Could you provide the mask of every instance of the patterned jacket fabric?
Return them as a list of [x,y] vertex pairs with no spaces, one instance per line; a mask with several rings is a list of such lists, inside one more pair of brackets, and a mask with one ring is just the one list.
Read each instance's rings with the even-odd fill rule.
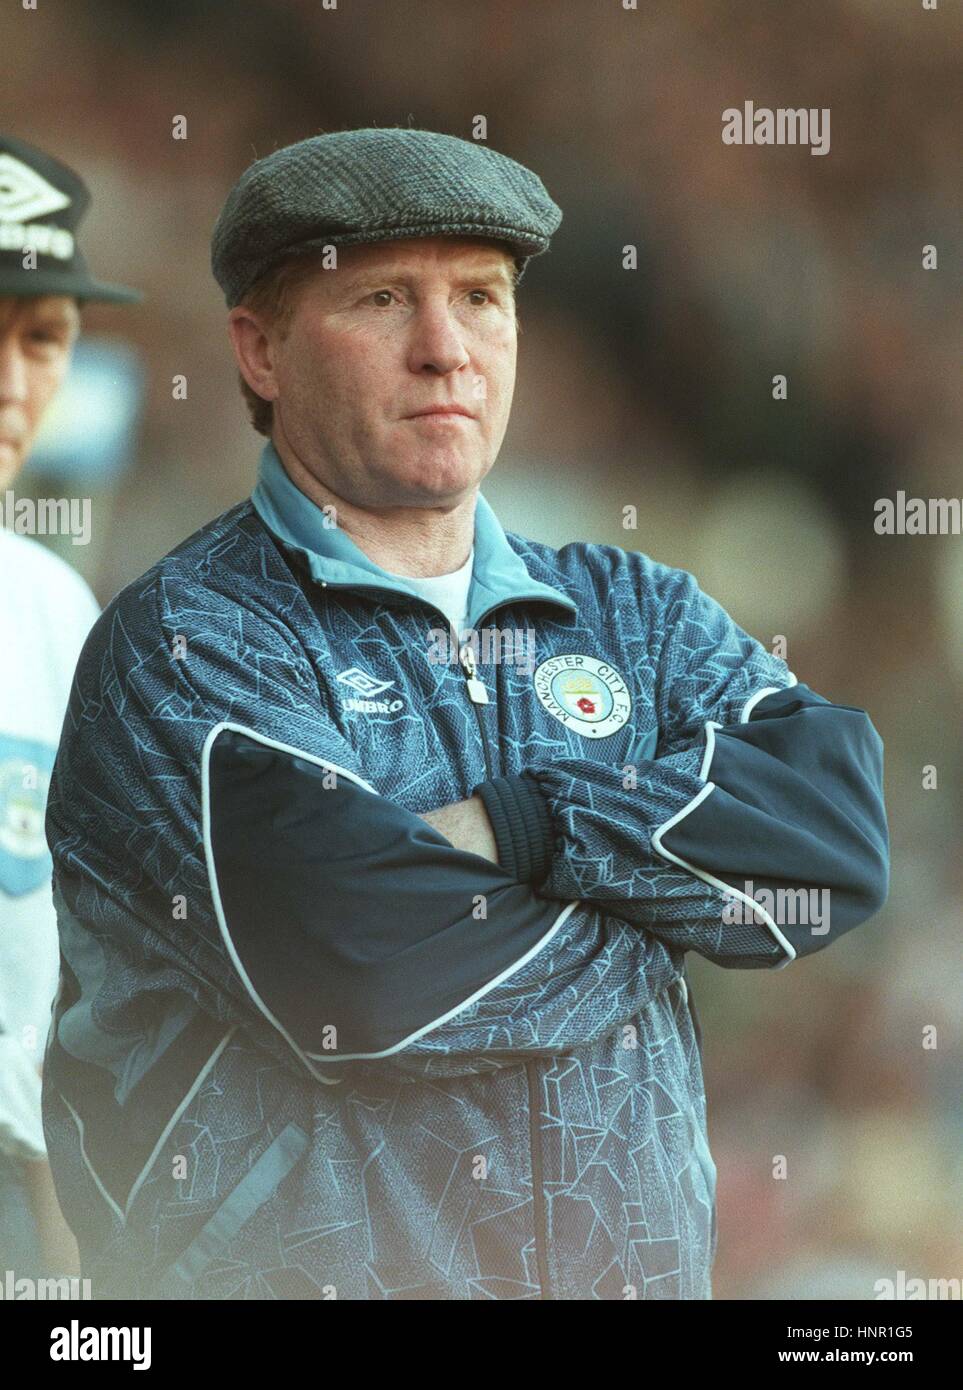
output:
[[[203,528],[112,600],[82,652],[52,779],[47,819],[61,947],[61,976],[44,1063],[44,1128],[57,1191],[96,1298],[558,1299],[711,1298],[717,1175],[710,1151],[698,1028],[683,973],[687,950],[729,968],[781,968],[869,918],[885,900],[889,872],[880,739],[866,713],[817,696],[701,591],[692,575],[620,548],[578,542],[556,549],[505,531],[479,495],[466,653],[437,609],[379,568],[294,487],[268,444],[254,496]],[[506,808],[498,828],[499,865],[458,849],[416,813],[468,798],[477,785]],[[780,893],[804,904],[816,889],[832,902],[818,924],[772,908]]]

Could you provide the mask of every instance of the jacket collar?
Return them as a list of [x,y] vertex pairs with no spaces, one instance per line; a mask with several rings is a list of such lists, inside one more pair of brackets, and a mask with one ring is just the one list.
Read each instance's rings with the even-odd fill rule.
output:
[[[301,492],[288,475],[272,443],[267,442],[261,456],[258,481],[250,500],[262,521],[281,542],[304,553],[314,580],[328,587],[376,589],[421,598],[402,578],[383,571],[338,527],[324,527],[322,510]],[[473,568],[468,605],[468,620],[470,627],[498,605],[534,599],[549,601],[577,613],[577,604],[560,590],[532,578],[520,556],[513,550],[491,506],[479,492],[476,500]]]

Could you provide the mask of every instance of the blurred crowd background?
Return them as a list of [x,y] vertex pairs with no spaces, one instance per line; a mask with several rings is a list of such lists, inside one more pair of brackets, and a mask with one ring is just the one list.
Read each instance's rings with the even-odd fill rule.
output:
[[[963,1278],[960,1235],[961,813],[963,654],[963,536],[878,536],[873,502],[896,495],[961,498],[961,39],[955,7],[884,0],[754,0],[647,0],[633,11],[617,0],[390,0],[243,0],[44,0],[36,10],[6,11],[0,128],[47,148],[80,170],[95,196],[81,242],[96,274],[144,289],[143,306],[85,311],[86,332],[117,354],[117,391],[125,393],[130,443],[109,467],[83,444],[99,436],[81,382],[17,494],[58,495],[71,455],[86,460],[81,494],[93,497],[94,537],[87,548],[50,540],[91,582],[102,604],[190,532],[250,492],[261,442],[248,424],[227,342],[223,302],[209,271],[209,233],[228,189],[250,160],[306,135],[363,125],[417,125],[471,138],[474,117],[487,116],[489,144],[536,169],[565,214],[550,253],[531,262],[520,290],[520,363],[513,417],[499,461],[482,489],[507,528],[559,545],[574,538],[623,546],[687,570],[765,645],[784,635],[790,669],[831,701],[868,708],[884,740],[894,876],[883,913],[824,952],[780,972],[731,972],[691,958],[691,979],[703,1029],[710,1141],[720,1174],[716,1298],[872,1297],[877,1278]],[[818,158],[802,147],[723,145],[721,112],[748,99],[758,106],[831,108],[831,153]],[[788,400],[772,400],[774,374],[788,377]],[[638,246],[638,270],[623,269],[622,247]],[[772,1179],[773,1156],[788,1158],[787,1180]],[[937,247],[938,270],[923,269],[923,246]],[[187,378],[187,399],[173,398],[174,375]],[[186,117],[186,140],[171,138],[175,117]],[[936,767],[938,787],[924,790],[924,766]],[[937,1027],[938,1048],[923,1049],[926,1026]],[[637,529],[623,527],[624,507],[637,507]]]

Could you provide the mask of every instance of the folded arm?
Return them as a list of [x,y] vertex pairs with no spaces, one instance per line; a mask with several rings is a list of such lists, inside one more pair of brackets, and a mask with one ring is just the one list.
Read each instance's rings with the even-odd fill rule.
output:
[[631,767],[574,756],[559,757],[476,787],[490,813],[501,863],[551,864],[543,879],[532,879],[541,894],[555,900],[576,895],[651,930],[672,946],[696,951],[721,965],[748,968],[779,965],[820,948],[879,910],[888,888],[888,839],[882,788],[882,742],[865,711],[831,704],[804,685],[741,629],[687,577],[687,593],[660,659],[657,695],[660,741],[656,757]]
[[[101,951],[130,953],[157,988],[179,988],[221,1025],[240,1025],[285,1064],[325,1080],[349,1059],[388,1058],[414,1067],[438,1057],[556,1054],[625,1024],[681,972],[681,955],[596,906],[546,899],[483,854],[460,849],[424,819],[376,790],[319,694],[317,671],[281,625],[204,589],[166,580],[152,631],[137,634],[120,616],[78,670],[78,689],[60,749],[48,824],[65,947],[82,974]],[[82,981],[73,986],[65,1037],[87,1018],[92,999]],[[148,622],[148,595],[140,596],[136,622]]]
[[213,729],[206,744],[203,777],[205,845],[212,895],[225,948],[249,1000],[310,1065],[377,1057],[555,1052],[587,1040],[627,1020],[679,971],[669,952],[612,916],[543,898],[490,860],[454,844],[421,817],[378,794],[364,779],[324,758],[278,744],[250,729],[224,724]]

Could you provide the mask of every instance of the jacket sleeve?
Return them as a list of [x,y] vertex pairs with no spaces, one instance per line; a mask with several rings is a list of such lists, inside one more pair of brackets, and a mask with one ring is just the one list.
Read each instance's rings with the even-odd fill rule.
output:
[[877,911],[888,891],[888,838],[882,787],[882,741],[864,710],[832,704],[799,682],[788,668],[739,627],[683,570],[679,587],[666,609],[666,627],[656,664],[655,697],[659,734],[655,757],[632,767],[572,755],[477,787],[493,818],[501,863],[534,863],[549,852],[552,864],[538,891],[553,898],[579,896],[651,930],[666,942],[730,967],[776,967],[821,948]]
[[[555,1053],[623,1024],[681,972],[681,957],[600,910],[545,898],[487,859],[458,849],[411,810],[380,794],[340,730],[310,661],[279,624],[204,592],[174,594],[167,588],[151,636],[132,642],[116,617],[107,653],[82,662],[81,691],[61,743],[48,831],[54,853],[62,939],[78,931],[98,936],[101,951],[136,957],[153,990],[182,988],[222,1024],[242,1026],[285,1064],[327,1081],[340,1061],[388,1058],[419,1068],[424,1060],[468,1054]],[[79,968],[93,954],[88,943],[76,947]]]

